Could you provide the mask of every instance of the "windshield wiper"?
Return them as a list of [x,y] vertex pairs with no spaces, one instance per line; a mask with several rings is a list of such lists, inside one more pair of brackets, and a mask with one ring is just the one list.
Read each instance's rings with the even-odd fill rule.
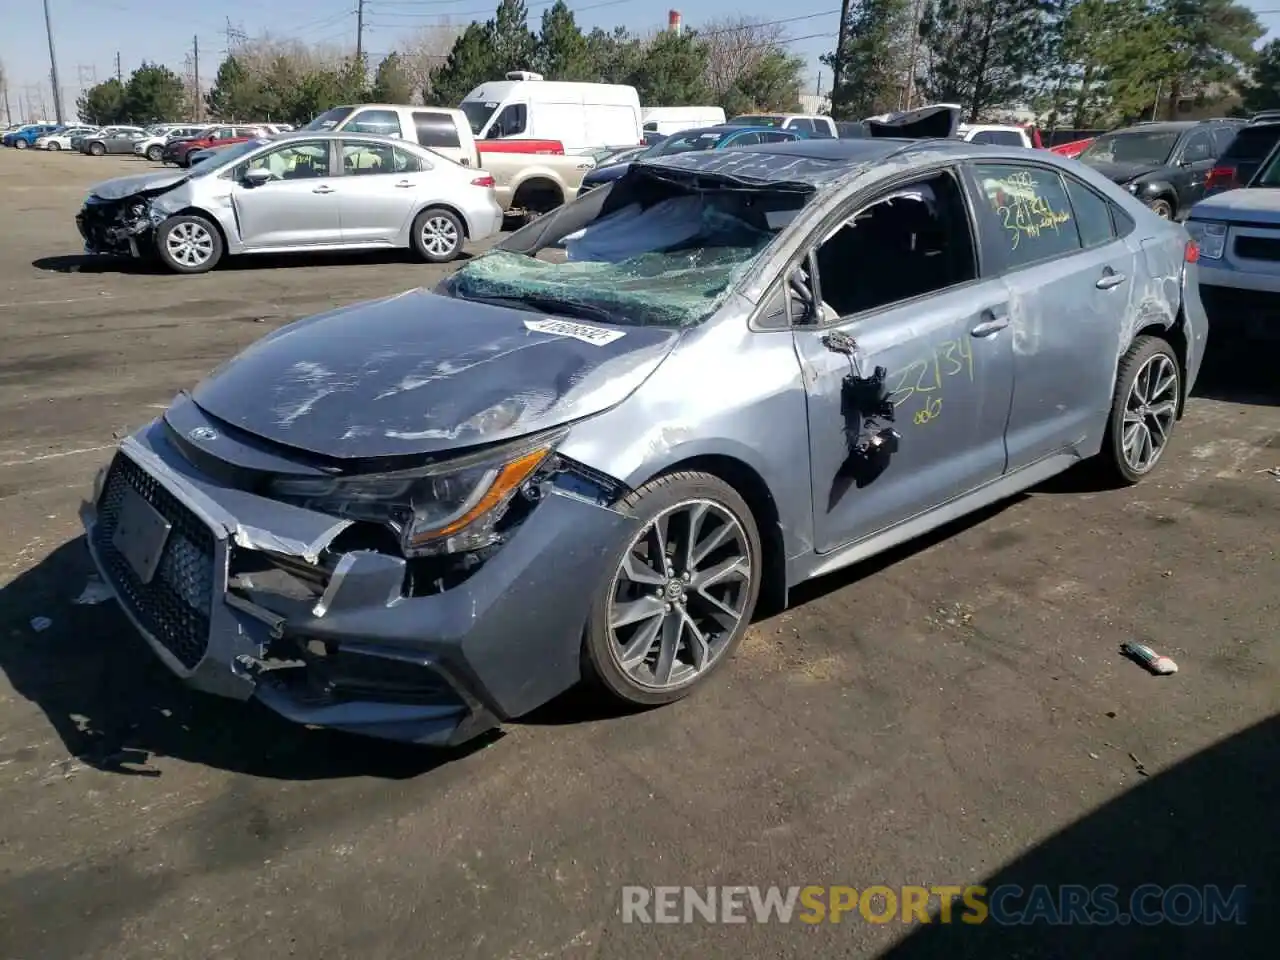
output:
[[552,297],[535,295],[513,296],[475,296],[459,294],[464,299],[501,306],[513,306],[533,312],[558,313],[564,315],[610,323],[616,322],[612,314],[603,308],[586,304],[558,300]]

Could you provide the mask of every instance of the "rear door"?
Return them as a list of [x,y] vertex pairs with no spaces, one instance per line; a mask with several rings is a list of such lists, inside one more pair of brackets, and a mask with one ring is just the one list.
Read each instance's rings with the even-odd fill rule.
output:
[[343,173],[338,183],[338,213],[343,243],[395,243],[402,235],[414,213],[418,194],[429,169],[417,156],[388,143],[344,139],[340,146]]
[[1015,161],[974,163],[969,167],[986,264],[1003,274],[1009,293],[1009,331],[1013,354],[1014,385],[1006,433],[1009,472],[1060,453],[1091,454],[1088,445],[1098,439],[1110,405],[1123,319],[1130,309],[1135,290],[1136,254],[1113,227],[1110,204],[1090,188],[1052,168]]

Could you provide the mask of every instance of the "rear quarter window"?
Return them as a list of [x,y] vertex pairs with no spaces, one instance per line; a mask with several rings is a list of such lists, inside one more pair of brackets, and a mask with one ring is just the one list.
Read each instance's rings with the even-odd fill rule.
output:
[[1228,160],[1261,162],[1280,139],[1280,123],[1269,123],[1241,128],[1221,156],[1221,160]]
[[451,115],[437,112],[424,111],[412,113],[418,144],[430,148],[457,148],[461,146],[456,123]]

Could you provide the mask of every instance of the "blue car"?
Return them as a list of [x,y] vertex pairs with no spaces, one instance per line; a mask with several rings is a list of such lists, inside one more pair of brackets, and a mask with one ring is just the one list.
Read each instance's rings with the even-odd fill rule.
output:
[[771,129],[758,126],[732,125],[720,125],[687,130],[670,136],[621,162],[611,163],[591,169],[584,177],[578,193],[618,180],[628,171],[632,162],[688,152],[724,149],[769,143],[780,143],[803,139],[802,135],[794,130]]
[[57,124],[28,124],[4,135],[2,142],[4,146],[10,146],[19,149],[26,149],[32,146],[37,138],[59,129]]

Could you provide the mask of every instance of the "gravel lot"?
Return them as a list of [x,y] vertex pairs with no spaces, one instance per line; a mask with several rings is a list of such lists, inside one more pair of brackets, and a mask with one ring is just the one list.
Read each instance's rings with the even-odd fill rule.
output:
[[[464,753],[437,754],[294,728],[261,710],[186,693],[151,656],[112,605],[73,605],[89,573],[75,508],[118,435],[156,415],[176,392],[274,327],[332,306],[436,282],[442,271],[397,255],[239,261],[202,277],[171,276],[83,258],[72,218],[91,183],[151,166],[140,160],[0,151],[0,819],[0,957],[472,957],[476,958],[877,956],[892,948],[907,956],[1272,956],[1280,808],[1280,594],[1276,555],[1280,483],[1263,471],[1280,465],[1280,386],[1274,349],[1211,347],[1210,365],[1158,475],[1135,490],[1102,491],[1073,475],[884,559],[807,586],[788,612],[756,624],[735,661],[710,689],[676,706],[630,717],[606,716],[574,694]],[[848,917],[839,925],[624,925],[619,918],[622,885],[1132,883],[1250,884],[1256,903],[1246,927],[912,927]],[[1180,663],[1177,676],[1158,680],[1116,655],[1128,639],[1145,640]]]

